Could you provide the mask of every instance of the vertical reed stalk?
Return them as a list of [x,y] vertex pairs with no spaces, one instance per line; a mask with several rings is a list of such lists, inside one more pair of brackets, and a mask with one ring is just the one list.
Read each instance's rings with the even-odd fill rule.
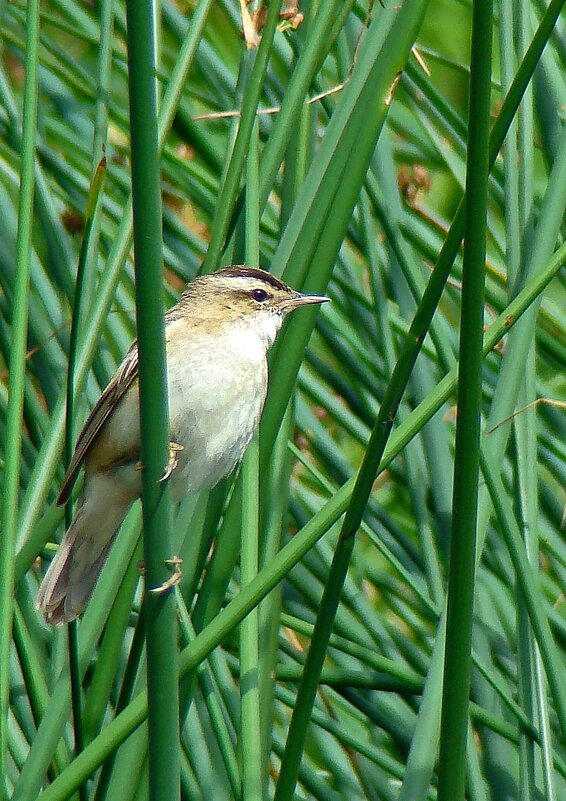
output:
[[28,299],[32,245],[32,233],[34,202],[35,141],[37,120],[38,76],[39,0],[30,0],[27,7],[26,70],[22,119],[23,123],[16,249],[16,269],[11,326],[11,343],[9,369],[8,404],[6,418],[6,441],[3,490],[0,519],[2,532],[0,541],[0,672],[0,799],[7,793],[5,783],[8,745],[7,739],[9,704],[10,651],[13,615],[15,550],[19,502],[20,476],[28,322]]
[[473,9],[466,187],[466,202],[459,361],[458,414],[456,435],[451,544],[447,605],[447,624],[439,766],[439,801],[459,801],[464,798],[466,774],[466,748],[468,733],[473,605],[474,597],[480,445],[481,394],[482,390],[484,299],[489,159],[489,129],[493,3],[489,0],[475,1]]
[[160,163],[158,145],[154,3],[129,0],[127,5],[132,182],[139,361],[143,520],[144,524],[145,598],[146,615],[149,754],[149,796],[152,801],[175,801],[180,792],[176,601],[172,589],[159,593],[151,592],[170,577],[167,561],[174,557],[169,517],[169,496],[167,485],[161,482],[168,461],[169,437],[163,306],[162,231],[160,180]]

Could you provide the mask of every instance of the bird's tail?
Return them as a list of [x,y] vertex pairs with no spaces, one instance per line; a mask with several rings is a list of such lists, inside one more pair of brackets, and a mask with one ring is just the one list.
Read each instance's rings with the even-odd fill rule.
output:
[[78,617],[88,602],[115,538],[120,525],[131,505],[131,501],[117,507],[109,504],[105,514],[101,514],[99,509],[89,509],[90,504],[86,503],[82,499],[73,522],[65,534],[58,550],[50,565],[39,589],[36,601],[37,608],[44,614],[46,622],[56,625],[64,624]]

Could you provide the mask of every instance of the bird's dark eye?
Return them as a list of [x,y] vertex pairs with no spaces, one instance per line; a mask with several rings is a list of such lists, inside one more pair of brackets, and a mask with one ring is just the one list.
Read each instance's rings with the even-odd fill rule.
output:
[[271,297],[269,293],[262,289],[258,288],[251,291],[251,294],[255,301],[259,302],[263,302],[267,300],[267,299]]

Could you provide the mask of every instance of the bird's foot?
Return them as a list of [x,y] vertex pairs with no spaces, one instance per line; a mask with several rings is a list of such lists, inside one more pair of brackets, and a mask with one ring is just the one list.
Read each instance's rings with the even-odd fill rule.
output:
[[171,577],[161,584],[149,590],[152,594],[161,594],[175,586],[181,581],[182,573],[180,566],[183,560],[178,555],[164,561],[172,571]]
[[169,456],[167,465],[164,473],[159,482],[165,482],[171,475],[178,464],[178,460],[176,454],[185,449],[183,446],[173,441],[169,442]]

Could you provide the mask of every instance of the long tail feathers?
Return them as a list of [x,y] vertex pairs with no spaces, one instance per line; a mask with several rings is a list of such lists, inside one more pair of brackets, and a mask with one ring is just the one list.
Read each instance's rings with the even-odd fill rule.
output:
[[[112,519],[105,521],[100,515],[95,522],[90,515],[84,515],[84,507],[78,511],[72,524],[65,534],[58,550],[41,584],[36,601],[37,608],[44,614],[46,622],[56,625],[64,624],[78,617],[89,600],[117,533],[121,520]],[[129,503],[122,515],[122,520],[129,507]],[[104,522],[107,527],[104,531]]]

